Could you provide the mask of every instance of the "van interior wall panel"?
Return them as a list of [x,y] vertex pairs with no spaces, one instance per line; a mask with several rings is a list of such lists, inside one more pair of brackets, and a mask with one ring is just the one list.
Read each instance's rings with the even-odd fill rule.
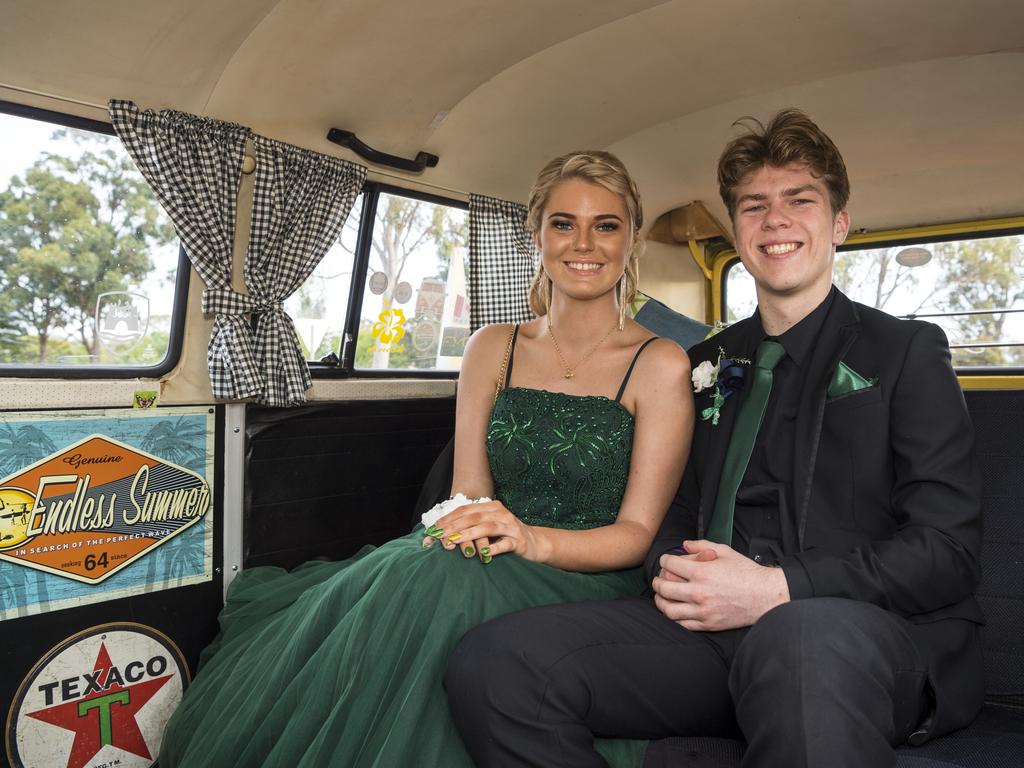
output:
[[[5,621],[0,629],[4,640],[0,654],[0,666],[5,672],[0,678],[0,712],[7,714],[23,680],[49,650],[78,632],[109,623],[129,622],[145,625],[164,634],[180,649],[192,678],[196,675],[200,653],[215,637],[219,629],[217,618],[223,603],[222,564],[223,518],[223,408],[216,409],[216,440],[214,450],[214,481],[212,485],[213,557],[213,578],[203,583],[159,590],[133,596],[26,616]],[[3,751],[0,747],[0,766],[5,765]]]
[[313,558],[338,559],[348,557],[367,544],[378,544],[410,532],[413,520],[422,510],[415,509],[417,497],[436,458],[454,434],[455,398],[323,403],[296,409],[249,408],[246,420],[247,446],[244,522],[244,567],[270,565],[291,568]]

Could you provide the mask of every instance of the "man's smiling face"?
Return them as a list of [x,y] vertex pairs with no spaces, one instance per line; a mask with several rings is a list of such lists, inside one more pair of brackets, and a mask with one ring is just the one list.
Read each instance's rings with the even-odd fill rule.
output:
[[849,217],[845,210],[833,215],[828,191],[824,183],[812,175],[805,165],[794,163],[781,167],[765,166],[753,172],[735,189],[736,211],[733,223],[737,250],[744,265],[756,282],[759,303],[773,298],[794,297],[823,300],[831,285],[835,247],[844,241],[849,227]]

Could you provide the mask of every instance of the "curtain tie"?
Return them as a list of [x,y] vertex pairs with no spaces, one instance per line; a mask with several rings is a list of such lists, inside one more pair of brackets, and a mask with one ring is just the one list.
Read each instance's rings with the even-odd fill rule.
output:
[[249,295],[239,293],[230,288],[207,288],[203,290],[202,301],[202,310],[204,314],[209,314],[235,316],[246,314],[274,312],[284,313],[283,302],[279,300],[259,300]]
[[711,519],[705,536],[709,540],[731,545],[733,531],[736,496],[749,462],[771,390],[773,376],[772,371],[785,355],[785,348],[777,342],[765,340],[758,347],[755,357],[751,387],[739,410],[727,450]]

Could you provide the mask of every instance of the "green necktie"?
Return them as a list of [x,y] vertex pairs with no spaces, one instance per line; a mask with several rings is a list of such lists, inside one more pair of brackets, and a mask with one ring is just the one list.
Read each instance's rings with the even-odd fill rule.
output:
[[747,467],[765,411],[772,384],[772,370],[785,355],[785,348],[777,342],[765,340],[758,346],[753,367],[750,389],[739,410],[726,454],[713,512],[706,536],[708,540],[731,545],[732,538],[736,496]]

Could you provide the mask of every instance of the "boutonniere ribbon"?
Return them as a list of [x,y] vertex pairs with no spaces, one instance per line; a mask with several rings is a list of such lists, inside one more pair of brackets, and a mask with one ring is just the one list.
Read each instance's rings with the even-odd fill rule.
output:
[[704,361],[693,370],[692,377],[695,395],[707,390],[711,390],[712,404],[701,412],[702,420],[711,420],[713,426],[717,426],[720,416],[720,411],[726,400],[742,388],[750,361],[749,359],[728,356],[720,346],[717,362],[713,364],[709,361]]

